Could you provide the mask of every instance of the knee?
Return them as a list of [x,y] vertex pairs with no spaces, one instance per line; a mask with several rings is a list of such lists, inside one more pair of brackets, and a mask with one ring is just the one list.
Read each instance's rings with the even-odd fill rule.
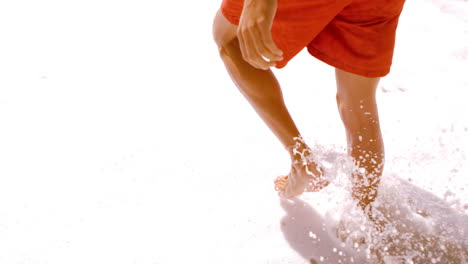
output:
[[217,46],[218,48],[218,49],[223,45],[222,40],[222,33],[220,30],[220,26],[218,20],[220,20],[216,17],[218,17],[218,14],[217,14],[214,19],[212,27],[212,34],[213,40]]
[[352,107],[353,102],[346,98],[346,96],[342,94],[338,93],[336,95],[337,108],[343,123],[345,125],[346,129],[352,128],[352,124],[356,122],[356,113],[353,111],[355,110],[353,106]]
[[218,9],[213,22],[212,31],[213,39],[217,46],[220,52],[235,38],[237,34],[236,31],[237,30],[235,25],[230,24],[230,23],[222,14]]
[[342,119],[343,119],[343,107],[341,98],[338,92],[336,95],[336,101],[338,109],[338,111]]
[[370,96],[366,97],[360,97],[348,94],[338,93],[337,92],[336,99],[339,112],[344,124],[347,128],[356,127],[361,127],[364,125],[366,126],[372,123],[378,123],[378,115],[376,102],[374,97]]

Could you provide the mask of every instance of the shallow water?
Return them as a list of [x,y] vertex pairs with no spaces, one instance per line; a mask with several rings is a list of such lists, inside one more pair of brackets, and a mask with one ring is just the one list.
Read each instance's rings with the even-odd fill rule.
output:
[[[322,166],[326,167],[326,176],[333,181],[326,191],[328,198],[325,206],[312,199],[282,201],[282,206],[288,214],[282,221],[282,229],[286,239],[294,249],[306,259],[316,259],[320,251],[314,252],[313,248],[320,244],[320,248],[331,248],[336,255],[332,257],[322,258],[325,263],[348,263],[357,261],[371,263],[466,263],[468,255],[468,216],[462,208],[454,206],[453,201],[461,198],[452,197],[450,203],[391,172],[384,173],[379,188],[379,194],[371,210],[372,219],[358,207],[350,196],[351,185],[348,177],[355,168],[351,159],[342,151],[336,151],[333,146],[318,146],[311,147],[315,150],[314,159],[321,160]],[[328,207],[322,212],[324,219],[312,208],[310,204],[317,208]]]

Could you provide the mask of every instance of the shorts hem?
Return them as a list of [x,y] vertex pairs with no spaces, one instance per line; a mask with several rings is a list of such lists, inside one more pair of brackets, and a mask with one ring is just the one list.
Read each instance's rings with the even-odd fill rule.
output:
[[234,15],[229,14],[229,13],[226,9],[222,7],[223,8],[220,8],[222,15],[232,24],[238,26],[239,22],[239,18],[238,18]]
[[366,77],[372,78],[379,77],[383,77],[387,75],[390,71],[390,67],[384,69],[374,70],[370,70],[349,65],[329,56],[321,51],[309,46],[307,48],[309,53],[316,58],[329,65],[342,70],[355,74]]

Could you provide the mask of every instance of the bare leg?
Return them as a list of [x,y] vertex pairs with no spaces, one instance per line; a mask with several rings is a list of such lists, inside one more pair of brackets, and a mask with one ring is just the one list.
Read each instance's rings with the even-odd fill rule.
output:
[[[218,46],[221,57],[232,79],[239,89],[255,110],[288,151],[290,155],[293,165],[290,174],[276,181],[277,188],[281,193],[287,189],[289,197],[301,194],[305,187],[307,180],[311,176],[306,172],[308,170],[318,177],[320,173],[315,163],[300,166],[302,157],[297,152],[302,153],[307,152],[309,149],[306,144],[297,140],[301,136],[286,107],[283,98],[282,92],[278,82],[271,70],[262,70],[255,68],[245,61],[242,56],[236,34],[237,27],[229,23],[218,10],[215,18],[213,30],[215,40]],[[291,147],[297,145],[296,152]]]
[[381,133],[378,113],[375,95],[377,86],[380,78],[369,78],[353,74],[338,69],[336,70],[337,92],[337,102],[339,111],[346,130],[348,146],[348,154],[354,158],[356,165],[361,169],[352,175],[353,189],[352,194],[354,198],[358,200],[359,206],[364,210],[377,197],[377,191],[384,164],[384,146]]
[[298,137],[300,134],[287,109],[284,103],[281,89],[274,75],[271,70],[262,70],[255,68],[243,60],[236,35],[236,26],[231,24],[218,12],[215,19],[214,32],[220,55],[233,81],[255,110],[281,142],[285,148],[294,145],[293,137]]

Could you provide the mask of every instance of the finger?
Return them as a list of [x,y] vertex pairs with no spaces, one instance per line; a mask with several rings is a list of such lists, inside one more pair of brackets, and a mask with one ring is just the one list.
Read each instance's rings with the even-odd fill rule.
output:
[[283,51],[280,49],[278,47],[275,43],[272,38],[271,29],[271,27],[266,24],[260,24],[261,28],[260,27],[261,37],[264,43],[266,49],[270,51],[272,53],[279,57],[282,57],[283,55]]
[[237,39],[238,37],[239,47],[243,58],[246,62],[248,59],[248,55],[246,49],[245,40],[243,35],[243,31],[240,27],[237,32]]
[[[261,28],[260,24],[259,27],[254,28],[256,37],[256,46],[257,50],[262,56],[266,58],[270,61],[278,61],[282,60],[282,52],[274,43],[271,37],[271,33]],[[273,47],[273,49],[271,45],[275,46]]]
[[249,40],[245,42],[248,46],[249,50],[249,61],[254,67],[265,70],[269,67],[274,66],[275,65],[265,60],[258,51],[256,42],[258,41],[259,36],[255,35],[255,27],[251,27],[250,29],[245,32],[245,37]]
[[255,49],[256,50],[257,56],[260,61],[260,63],[268,67],[272,67],[276,65],[275,61],[279,59],[279,57],[269,51],[266,47],[262,38],[262,36],[259,28],[256,26],[251,29],[251,36],[253,37]]
[[253,67],[258,68],[261,66],[257,65],[256,66],[256,62],[252,59],[252,53],[251,49],[252,45],[250,43],[250,36],[245,28],[239,28],[237,35],[239,40],[239,43],[243,59],[248,63],[252,65]]

